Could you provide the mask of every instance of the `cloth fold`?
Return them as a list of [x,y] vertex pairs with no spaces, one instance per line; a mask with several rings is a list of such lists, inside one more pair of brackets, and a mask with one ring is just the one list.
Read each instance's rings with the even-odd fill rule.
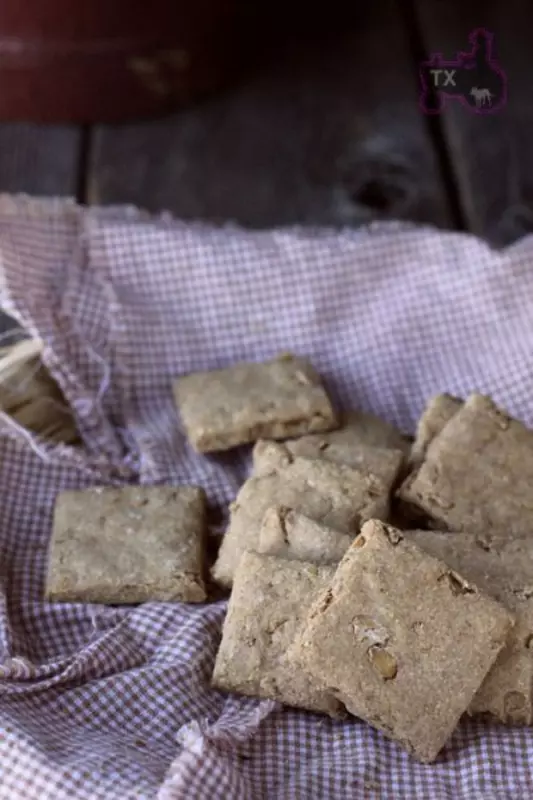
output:
[[533,424],[533,269],[533,236],[499,252],[472,236],[395,223],[344,231],[295,229],[256,232],[152,217],[134,209],[86,209],[64,202],[0,196],[0,298],[2,307],[45,344],[44,359],[77,419],[84,447],[55,447],[21,435],[0,420],[0,800],[176,798],[420,798],[430,800],[515,799],[533,796],[533,732],[471,720],[463,721],[437,763],[428,767],[411,760],[399,747],[359,721],[342,722],[210,690],[209,681],[226,608],[225,600],[199,606],[151,603],[135,608],[46,604],[42,598],[53,507],[58,491],[103,483],[196,483],[205,487],[213,513],[221,518],[251,466],[248,447],[218,456],[199,457],[188,444],[174,407],[170,382],[180,373],[226,366],[238,360],[262,360],[288,350],[309,357],[323,377],[336,406],[373,411],[410,433],[429,395],[444,391],[461,397],[474,390],[487,393],[528,424]]

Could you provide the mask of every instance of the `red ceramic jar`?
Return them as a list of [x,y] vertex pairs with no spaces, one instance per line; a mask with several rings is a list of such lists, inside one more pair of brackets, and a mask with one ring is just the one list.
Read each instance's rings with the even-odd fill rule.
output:
[[241,53],[237,0],[56,0],[3,0],[0,4],[0,119],[47,121],[113,121],[158,114],[176,107],[231,80],[239,68]]

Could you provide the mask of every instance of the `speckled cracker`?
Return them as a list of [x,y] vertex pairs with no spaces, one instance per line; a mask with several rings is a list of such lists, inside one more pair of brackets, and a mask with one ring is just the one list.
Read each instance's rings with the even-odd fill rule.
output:
[[294,459],[292,454],[284,443],[277,442],[270,440],[259,439],[254,446],[252,451],[253,477],[259,477],[273,473],[291,464]]
[[123,604],[157,601],[203,602],[206,598],[203,576],[203,558],[205,523],[205,498],[203,489],[191,486],[173,487],[169,486],[129,487],[118,488],[93,488],[81,491],[67,491],[59,495],[56,502],[53,532],[49,552],[49,562],[46,586],[46,599],[53,601]]
[[283,558],[298,560],[322,565],[335,564],[339,562],[354,539],[354,535],[346,534],[324,526],[291,509],[280,507],[274,507],[266,510],[259,533],[258,552],[277,556]]
[[[363,468],[388,480],[395,481],[402,464],[404,455],[409,452],[411,446],[408,438],[390,424],[371,414],[353,411],[344,413],[341,417],[341,427],[333,431],[316,434],[310,434],[286,441],[284,445],[292,456],[300,456],[308,458],[321,458],[357,468]],[[265,455],[268,450],[268,442],[262,441],[256,444],[253,455],[254,461],[254,470],[258,473],[263,470]]]
[[255,553],[245,553],[235,574],[235,579],[212,679],[213,685],[219,689],[280,701],[289,705],[337,716],[343,710],[341,704],[330,694],[321,690],[310,677],[286,661],[286,652],[304,615],[316,594],[327,585],[333,574],[334,568],[281,559]]
[[260,438],[281,439],[313,432],[330,430],[338,425],[338,420],[317,373],[305,359],[289,355],[264,363],[242,363],[220,370],[191,374],[178,379],[174,386],[175,399],[188,436],[195,449],[201,452],[219,451],[255,441]]
[[501,652],[469,708],[470,714],[487,713],[507,724],[533,724],[533,553],[530,540],[525,538],[517,539],[497,538],[465,533],[455,535],[439,532],[413,531],[405,534],[422,549],[445,562],[454,570],[461,573],[469,581],[504,605],[516,615],[516,624],[509,636],[506,647]]
[[299,439],[280,443],[260,439],[255,445],[253,451],[253,459],[254,475],[267,474],[273,467],[285,465],[295,456],[328,461],[349,466],[375,476],[391,487],[396,483],[405,459],[402,451],[361,445],[355,447],[349,443],[335,442],[328,444],[326,433],[324,437],[316,435],[303,437]]
[[417,467],[423,460],[429,444],[443,429],[463,404],[462,400],[448,394],[444,393],[430,399],[418,422],[415,439],[412,446],[410,457],[410,464]]
[[395,427],[378,416],[363,411],[347,411],[340,415],[340,428],[323,435],[309,435],[290,442],[293,454],[310,457],[316,454],[316,444],[320,450],[325,444],[333,448],[338,445],[344,448],[351,448],[354,452],[360,447],[367,447],[385,449],[399,450],[406,454],[410,451],[411,444],[410,439]]
[[329,587],[320,593],[288,654],[289,660],[310,674],[325,690],[329,690],[352,712],[400,743],[422,762],[432,762],[450,737],[463,712],[467,709],[505,643],[513,624],[513,616],[494,600],[481,593],[446,565],[423,551],[396,529],[373,520],[367,523],[342,560]]
[[381,481],[362,472],[343,465],[320,460],[312,460],[296,457],[286,466],[266,474],[249,478],[243,485],[230,509],[229,526],[222,540],[217,560],[212,571],[213,579],[224,587],[231,587],[233,576],[243,552],[257,549],[261,524],[266,510],[275,505],[286,506],[302,513],[316,521],[345,533],[358,533],[361,522],[372,517],[387,519],[389,507],[389,488]]
[[498,408],[490,398],[475,394],[469,398],[428,446],[425,459],[418,470],[409,476],[399,490],[400,498],[428,516],[435,527],[456,531],[477,532],[501,532],[510,535],[533,535],[533,432]]

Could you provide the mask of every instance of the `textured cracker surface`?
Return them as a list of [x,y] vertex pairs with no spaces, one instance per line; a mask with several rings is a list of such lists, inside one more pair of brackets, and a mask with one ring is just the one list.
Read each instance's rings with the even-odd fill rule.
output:
[[533,535],[533,432],[518,421],[511,419],[488,398],[475,394],[470,397],[429,445],[425,459],[419,469],[406,479],[399,492],[400,498],[426,514],[437,528],[476,533],[501,532],[507,535]]
[[317,373],[305,359],[292,356],[287,356],[263,363],[242,363],[220,370],[191,374],[178,379],[174,385],[175,400],[188,436],[194,447],[201,452],[217,451],[252,442],[260,438],[280,439],[318,431],[326,431],[338,426],[337,418]]
[[231,587],[234,572],[244,551],[257,549],[260,529],[265,512],[272,506],[281,505],[298,511],[316,521],[345,533],[356,534],[362,522],[373,517],[386,519],[389,511],[389,487],[362,472],[343,465],[320,460],[310,460],[297,457],[285,467],[260,476],[253,475],[242,486],[235,501],[230,505],[230,518],[228,528],[222,540],[217,560],[212,571],[213,579],[225,587]]
[[[330,432],[323,436],[311,434],[289,442],[291,447],[312,447],[314,441],[326,442],[331,446],[337,445],[350,446],[355,450],[359,447],[368,447],[399,450],[406,454],[409,452],[411,444],[409,438],[404,435],[394,426],[374,414],[353,410],[342,413],[340,417],[340,425],[338,429]],[[301,455],[305,454],[296,450],[292,452]]]
[[516,617],[516,623],[509,636],[506,644],[468,709],[470,714],[489,713],[505,724],[531,724],[533,720],[533,551],[530,540],[526,538],[517,539],[497,538],[465,533],[458,534],[424,531],[413,531],[406,534],[422,549],[445,562],[453,569],[512,611]]
[[425,763],[433,761],[451,735],[461,715],[468,707],[505,643],[513,622],[512,616],[498,603],[467,585],[442,562],[425,553],[395,529],[371,520],[366,525],[341,562],[330,586],[314,602],[304,627],[290,651],[289,658],[337,696],[353,714],[365,720],[399,742],[413,755]]
[[114,488],[97,487],[81,491],[67,491],[59,495],[56,502],[53,531],[49,552],[49,565],[46,586],[46,596],[48,600],[115,604],[144,602],[149,600],[199,602],[206,599],[203,577],[205,519],[205,497],[202,489],[190,486],[175,487],[165,486],[136,487]]
[[418,422],[415,439],[412,446],[410,457],[410,462],[413,466],[418,465],[422,462],[430,442],[439,434],[463,404],[462,400],[448,394],[444,393],[433,397],[428,402]]
[[337,564],[341,559],[355,537],[324,526],[293,510],[280,507],[272,507],[265,513],[259,534],[258,552],[277,556],[283,558],[304,561],[322,565]]
[[398,477],[404,461],[404,455],[401,450],[353,444],[349,441],[343,441],[338,437],[336,441],[328,442],[329,434],[319,435],[315,434],[282,443],[273,442],[268,440],[259,440],[255,445],[253,451],[254,474],[258,475],[271,471],[272,467],[284,465],[297,456],[312,459],[318,459],[346,465],[365,472],[392,486]]
[[278,700],[289,705],[336,715],[343,709],[340,703],[330,694],[321,690],[310,677],[286,660],[287,649],[314,597],[326,586],[333,575],[334,569],[247,552],[239,563],[223,629],[223,634],[214,669],[212,681],[217,688],[242,694]]

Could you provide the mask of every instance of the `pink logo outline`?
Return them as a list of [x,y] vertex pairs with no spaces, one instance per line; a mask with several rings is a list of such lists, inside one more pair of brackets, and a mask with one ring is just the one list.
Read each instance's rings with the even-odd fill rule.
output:
[[[470,111],[479,115],[486,115],[495,113],[501,110],[507,103],[507,75],[493,55],[494,34],[484,28],[476,28],[470,32],[468,39],[472,47],[470,52],[458,51],[455,59],[444,60],[441,53],[432,53],[427,60],[420,64],[419,76],[422,87],[419,98],[419,106],[424,114],[440,114],[444,110],[446,103],[450,100],[458,101]],[[447,92],[445,88],[440,89],[432,86],[428,86],[427,79],[427,68],[436,67],[440,69],[452,68],[463,69],[465,62],[472,61],[475,57],[479,37],[484,37],[486,44],[486,57],[485,62],[492,71],[500,77],[502,88],[498,102],[494,105],[484,106],[473,106],[467,97],[463,94]],[[435,92],[439,97],[438,107],[431,107],[427,105],[428,95],[431,91]]]

